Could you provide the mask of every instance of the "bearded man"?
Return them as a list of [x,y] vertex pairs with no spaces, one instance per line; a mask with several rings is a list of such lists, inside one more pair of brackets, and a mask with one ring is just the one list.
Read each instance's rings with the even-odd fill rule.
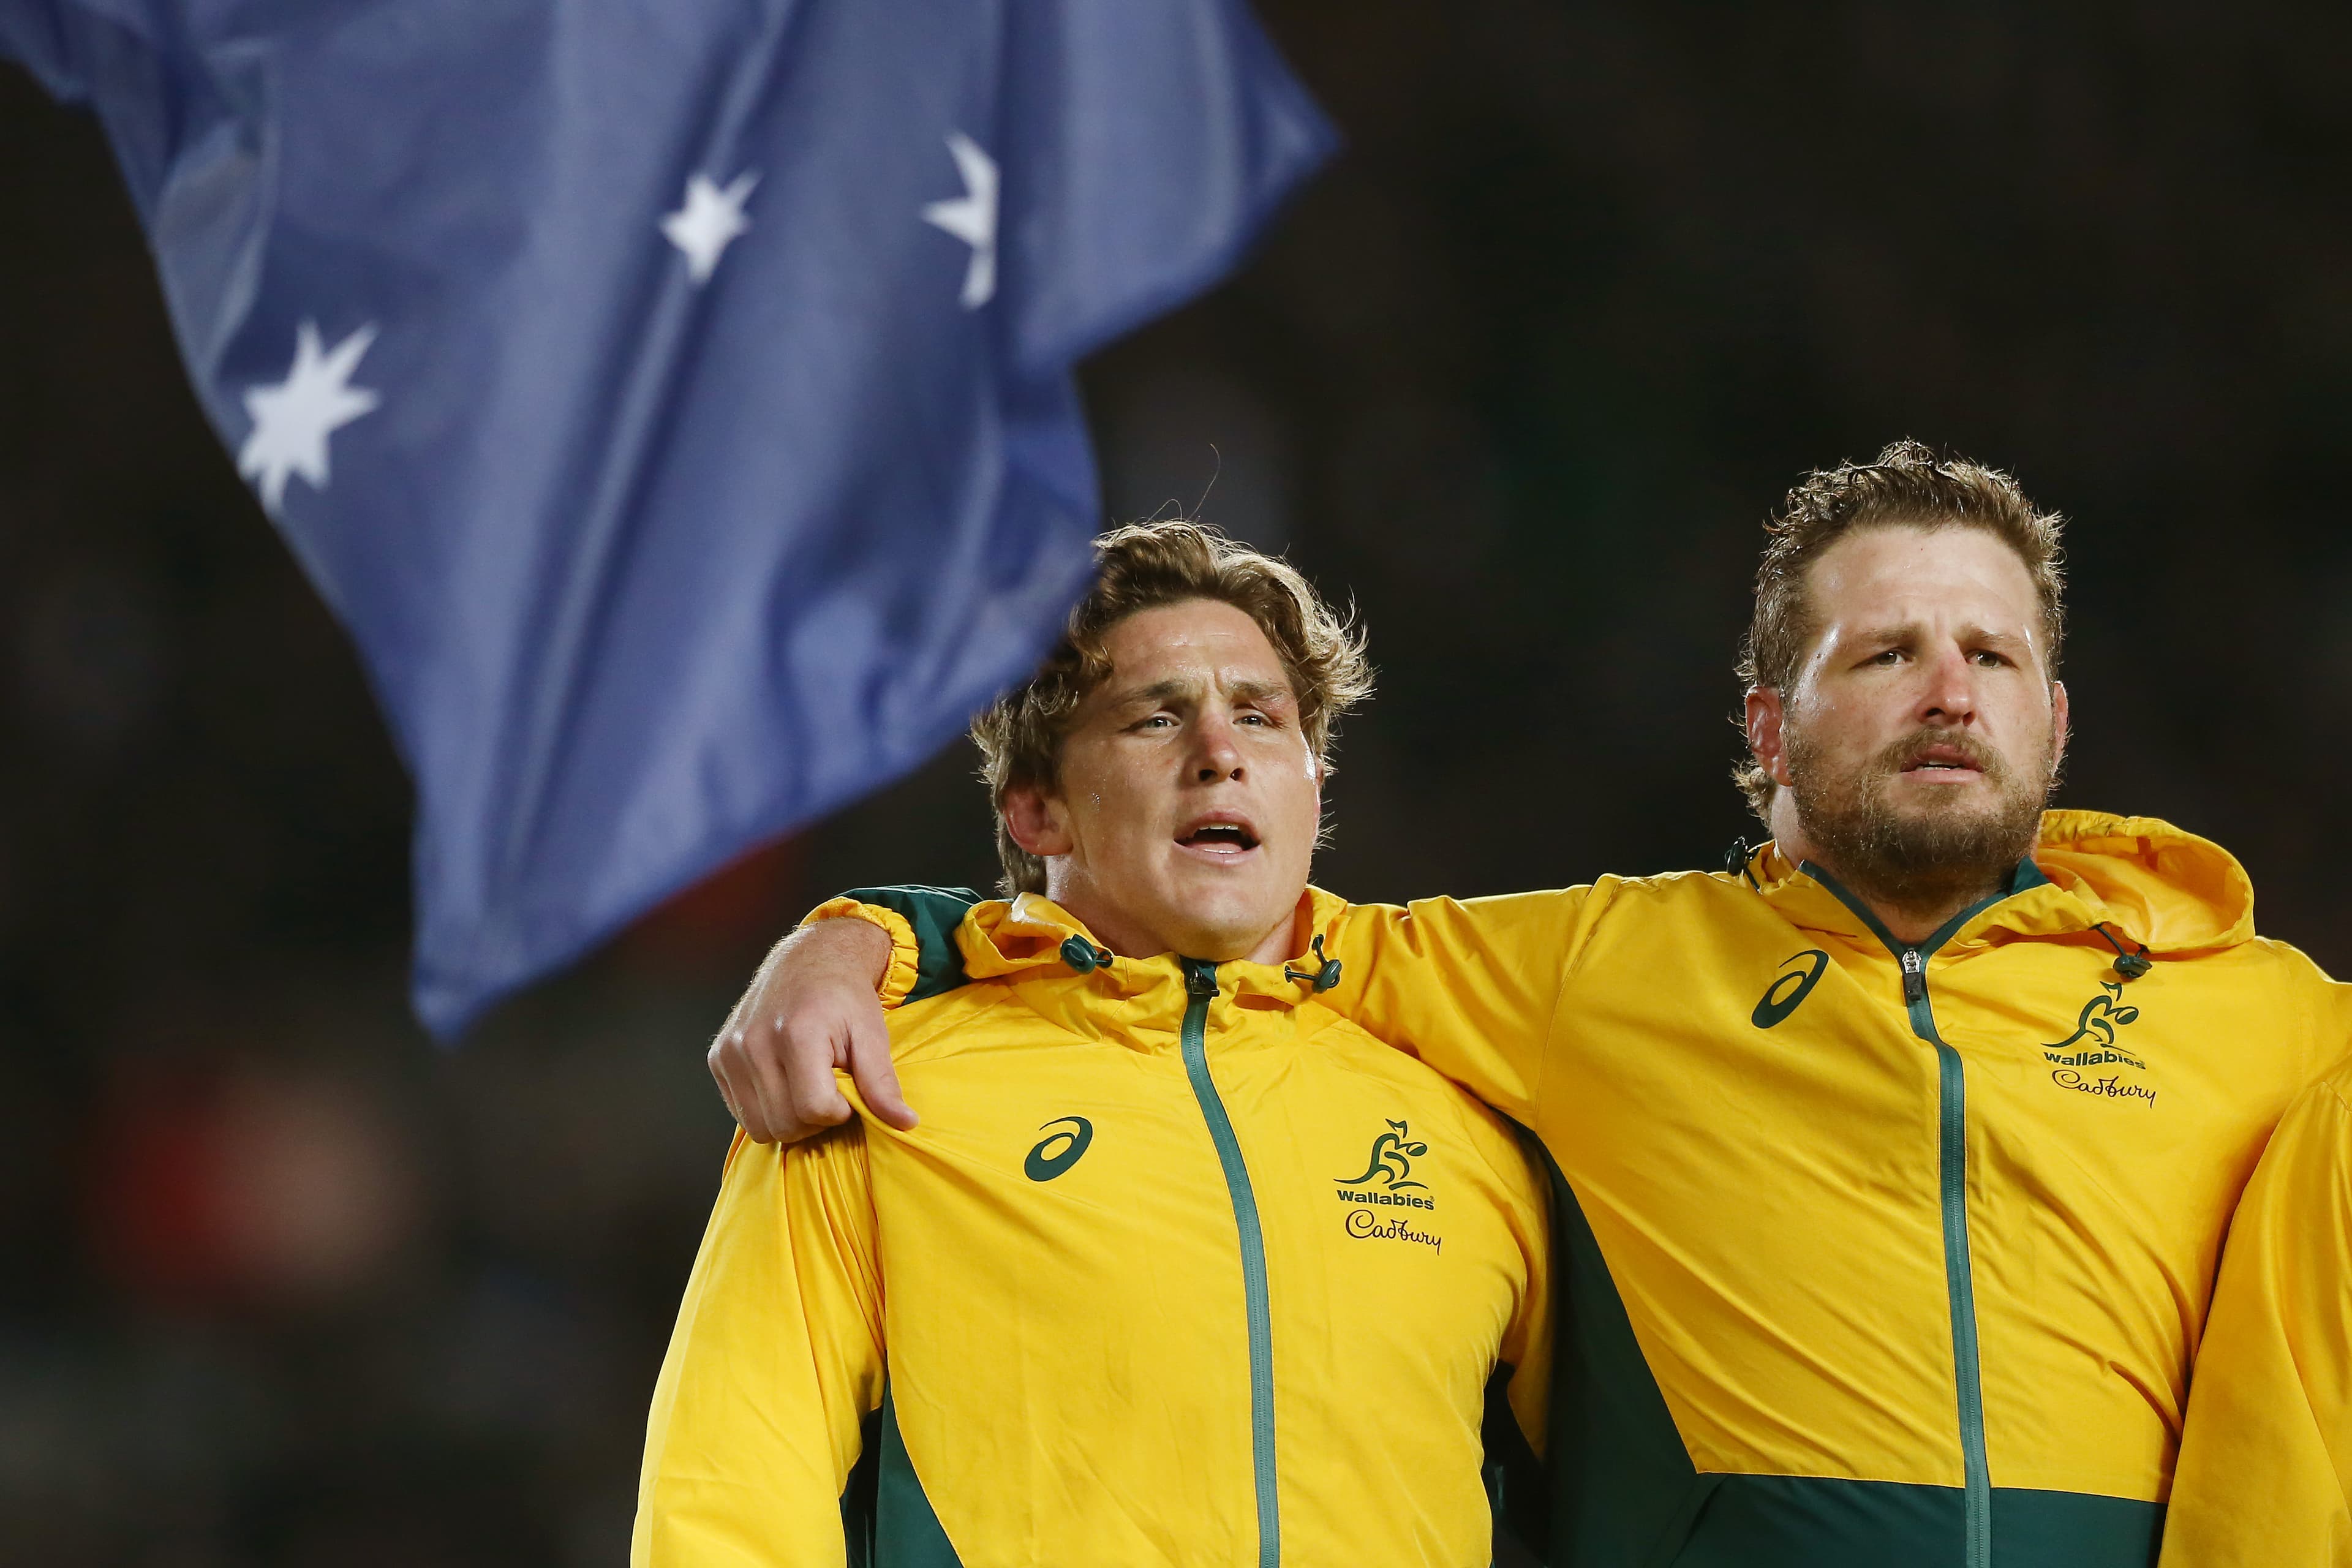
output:
[[[1551,1421],[1552,1563],[1562,1566],[1899,1564],[1906,1568],[2143,1568],[2156,1555],[2200,1330],[2231,1209],[2285,1104],[2352,1039],[2352,996],[2292,948],[2254,935],[2249,879],[2223,849],[2155,819],[2043,808],[2067,741],[2058,526],[2001,473],[1908,443],[1806,478],[1770,521],[1743,668],[1749,753],[1738,779],[1774,837],[1716,872],[1601,880],[1565,891],[1351,909],[1325,930],[1347,972],[1327,1002],[1535,1131],[1551,1160],[1560,1307]],[[951,984],[938,931],[961,904],[932,891],[895,890],[786,942],[711,1053],[739,1118],[786,1136],[831,1117],[830,1068],[854,1062],[871,1094],[898,1104],[872,1041],[887,921]]]

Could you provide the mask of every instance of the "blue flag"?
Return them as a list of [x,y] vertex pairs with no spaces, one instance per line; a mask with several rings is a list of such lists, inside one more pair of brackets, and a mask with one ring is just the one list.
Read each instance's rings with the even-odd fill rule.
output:
[[928,756],[1043,653],[1087,578],[1098,491],[1070,368],[1080,356],[1226,272],[1287,190],[1328,153],[1332,134],[1237,0],[0,0],[0,48],[102,120],[155,251],[176,334],[204,407],[303,566],[353,635],[417,789],[415,1006],[446,1038],[500,994],[574,957],[652,904],[743,850],[878,785]]

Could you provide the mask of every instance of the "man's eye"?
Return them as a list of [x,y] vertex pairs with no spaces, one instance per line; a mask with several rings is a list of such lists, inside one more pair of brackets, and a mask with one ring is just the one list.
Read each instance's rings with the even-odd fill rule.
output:
[[1245,713],[1238,716],[1235,722],[1261,726],[1268,724],[1269,721],[1265,715],[1255,713]]
[[1988,668],[1998,668],[2008,665],[2009,660],[2000,654],[1988,650],[1979,650],[1972,656],[1980,666]]
[[1901,661],[1904,656],[1902,650],[1891,648],[1879,652],[1868,662],[1882,666],[1891,666]]
[[1176,722],[1173,716],[1162,713],[1151,715],[1139,723],[1137,729],[1162,729],[1173,726]]

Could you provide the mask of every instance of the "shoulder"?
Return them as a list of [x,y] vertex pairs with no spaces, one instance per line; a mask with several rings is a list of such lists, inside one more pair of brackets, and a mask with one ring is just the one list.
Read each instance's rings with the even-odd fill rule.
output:
[[2315,991],[2343,991],[2347,988],[2329,975],[2316,962],[2292,944],[2277,939],[2257,935],[2234,948],[2224,951],[2244,954],[2251,961],[2273,966],[2283,981],[2307,985]]
[[1750,907],[1758,904],[1754,892],[1738,877],[1721,871],[1687,869],[1637,877],[1601,876],[1584,890],[1591,919],[1635,919],[1669,908],[1678,915],[1710,907]]
[[1103,1041],[1116,1031],[1116,1009],[1105,1009],[1089,993],[1085,976],[1066,974],[984,977],[886,1015],[891,1031],[893,1065],[902,1073],[955,1061],[1066,1046],[1076,1041]]
[[2164,956],[2159,963],[2181,965],[2189,974],[2203,974],[2247,987],[2254,997],[2301,1013],[2325,1036],[2331,1033],[2340,1037],[2336,1048],[2324,1050],[2323,1060],[2329,1063],[2352,1047],[2352,987],[2329,976],[2315,961],[2290,943],[2271,937],[2254,936],[2241,942],[2203,953]]
[[1035,1014],[1017,1005],[1011,984],[1002,980],[983,979],[903,1005],[887,1015],[894,1061],[898,1066],[955,1055],[996,1037],[993,1026],[1017,1012],[1035,1023]]

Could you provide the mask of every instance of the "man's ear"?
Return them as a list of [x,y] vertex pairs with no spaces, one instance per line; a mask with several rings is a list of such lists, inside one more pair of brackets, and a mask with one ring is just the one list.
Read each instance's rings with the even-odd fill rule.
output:
[[1009,834],[1021,849],[1041,858],[1069,854],[1074,847],[1062,801],[1035,786],[1016,786],[1006,791],[1001,811]]
[[1751,752],[1774,784],[1785,788],[1794,784],[1787,766],[1784,730],[1785,712],[1781,694],[1776,689],[1758,687],[1748,689],[1745,699],[1745,728]]
[[2053,709],[2052,761],[2053,768],[2063,760],[2070,733],[2069,698],[2063,681],[2053,681],[2052,689]]

